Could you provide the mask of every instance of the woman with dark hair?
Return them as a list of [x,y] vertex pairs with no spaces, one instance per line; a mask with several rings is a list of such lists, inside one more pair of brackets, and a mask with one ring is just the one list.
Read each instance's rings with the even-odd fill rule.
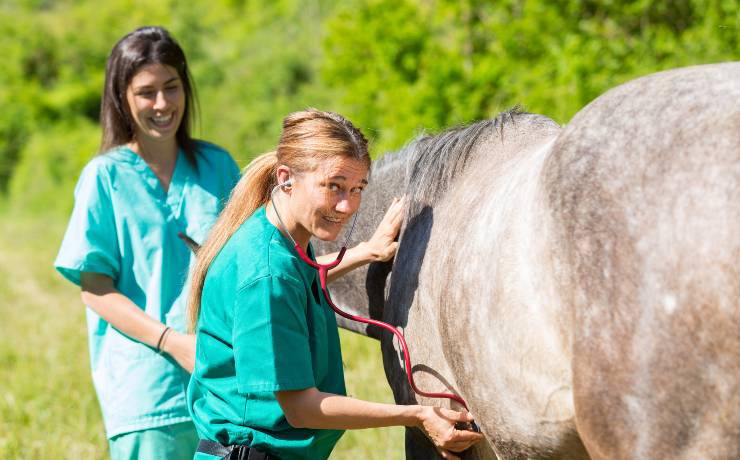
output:
[[178,235],[182,234],[202,243],[239,176],[239,168],[228,153],[215,145],[191,139],[189,128],[195,111],[193,89],[184,52],[164,28],[144,27],[127,34],[114,47],[107,62],[101,113],[102,137],[100,152],[83,170],[75,190],[75,206],[55,264],[62,275],[81,287],[83,301],[86,306],[92,372],[113,459],[191,459],[198,439],[188,412],[185,393],[194,359],[195,337],[185,331],[186,278],[194,257]]
[[[201,438],[196,458],[314,460],[327,459],[344,430],[388,426],[417,426],[429,436],[444,458],[455,459],[457,454],[483,438],[480,433],[457,429],[456,423],[472,421],[469,413],[426,406],[406,406],[368,402],[346,396],[339,339],[334,314],[322,294],[318,272],[301,259],[314,258],[310,239],[334,240],[359,207],[363,190],[369,179],[370,159],[365,138],[357,128],[339,114],[311,109],[286,116],[277,151],[260,156],[248,166],[198,256],[192,279],[188,311],[190,327],[197,331],[196,363],[188,391],[192,415]],[[379,228],[399,229],[403,201],[395,200]],[[391,258],[396,248],[377,259]],[[345,266],[345,272],[359,264]]]

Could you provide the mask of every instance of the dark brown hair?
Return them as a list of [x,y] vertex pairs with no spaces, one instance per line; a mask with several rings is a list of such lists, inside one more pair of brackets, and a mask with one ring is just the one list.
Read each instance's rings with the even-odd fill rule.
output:
[[185,107],[182,119],[176,133],[177,144],[184,152],[189,161],[195,166],[196,142],[190,137],[190,129],[197,110],[197,101],[183,50],[164,28],[153,26],[139,28],[123,37],[113,48],[107,61],[101,111],[102,139],[100,149],[100,153],[133,140],[134,134],[134,123],[126,97],[126,91],[133,77],[142,67],[152,64],[161,64],[173,67],[177,72],[182,83],[185,95]]

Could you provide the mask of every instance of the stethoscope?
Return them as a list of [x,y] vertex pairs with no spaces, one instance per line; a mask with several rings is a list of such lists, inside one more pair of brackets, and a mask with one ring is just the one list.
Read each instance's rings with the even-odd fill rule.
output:
[[[342,260],[355,227],[359,212],[355,213],[350,229],[340,250],[335,260],[327,264],[320,264],[310,258],[299,244],[293,238],[281,218],[276,205],[275,193],[278,189],[292,185],[292,179],[275,186],[270,193],[272,207],[284,232],[294,244],[294,248],[302,261],[317,270],[319,275],[320,287],[327,302],[334,312],[345,318],[355,321],[380,327],[394,334],[398,339],[403,351],[405,369],[409,385],[416,394],[431,398],[445,398],[455,401],[460,404],[467,410],[469,410],[465,400],[457,395],[450,393],[444,393],[424,392],[416,386],[411,370],[412,369],[409,351],[405,339],[398,329],[384,322],[347,313],[343,311],[333,303],[327,287],[328,271],[338,265]],[[470,424],[458,423],[455,428],[462,429],[467,429],[477,432],[481,431],[475,422],[471,420]]]

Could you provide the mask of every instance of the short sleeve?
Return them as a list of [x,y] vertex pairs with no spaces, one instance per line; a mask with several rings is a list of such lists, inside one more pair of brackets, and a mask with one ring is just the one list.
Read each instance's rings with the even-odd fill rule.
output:
[[199,166],[199,174],[206,174],[217,178],[218,189],[213,191],[219,201],[219,213],[228,199],[233,189],[239,181],[241,177],[241,171],[235,160],[228,151],[214,144],[198,140],[202,153],[199,157],[201,162]]
[[[233,158],[229,155],[227,155],[228,159],[227,163],[226,172],[227,181],[229,185],[229,193],[236,185],[239,181],[241,177],[241,172],[237,164]],[[228,194],[227,192],[226,198],[228,198]]]
[[235,188],[241,177],[241,172],[237,164],[231,155],[227,153],[224,153],[224,159],[223,164],[219,172],[222,178],[222,193],[219,199],[219,213],[223,210],[230,196],[233,189]]
[[95,272],[117,279],[120,271],[120,254],[117,243],[117,235],[112,203],[107,182],[102,169],[93,161],[83,170],[75,190],[75,202],[71,217],[55,263],[56,269],[66,278],[79,286],[81,272]]
[[304,286],[296,280],[284,277],[265,276],[239,289],[236,297],[233,332],[233,340],[238,392],[243,393],[307,389],[315,386],[309,341],[309,335],[306,312],[307,299]]

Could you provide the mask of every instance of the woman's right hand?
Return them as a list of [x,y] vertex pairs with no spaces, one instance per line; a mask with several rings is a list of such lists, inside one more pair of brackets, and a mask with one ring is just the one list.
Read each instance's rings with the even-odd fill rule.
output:
[[401,227],[407,202],[406,197],[398,198],[394,197],[380,224],[379,224],[372,237],[366,242],[362,243],[366,248],[373,262],[384,262],[389,260],[395,256],[398,246],[397,238]]
[[466,430],[459,430],[455,428],[455,424],[461,422],[470,422],[474,420],[471,414],[467,411],[459,412],[449,409],[427,406],[422,406],[419,426],[431,440],[443,458],[454,460],[460,458],[452,452],[461,452],[483,439],[483,435],[477,432]]
[[174,330],[170,330],[161,349],[168,354],[182,367],[191,374],[194,368],[196,338],[194,334],[184,334]]

